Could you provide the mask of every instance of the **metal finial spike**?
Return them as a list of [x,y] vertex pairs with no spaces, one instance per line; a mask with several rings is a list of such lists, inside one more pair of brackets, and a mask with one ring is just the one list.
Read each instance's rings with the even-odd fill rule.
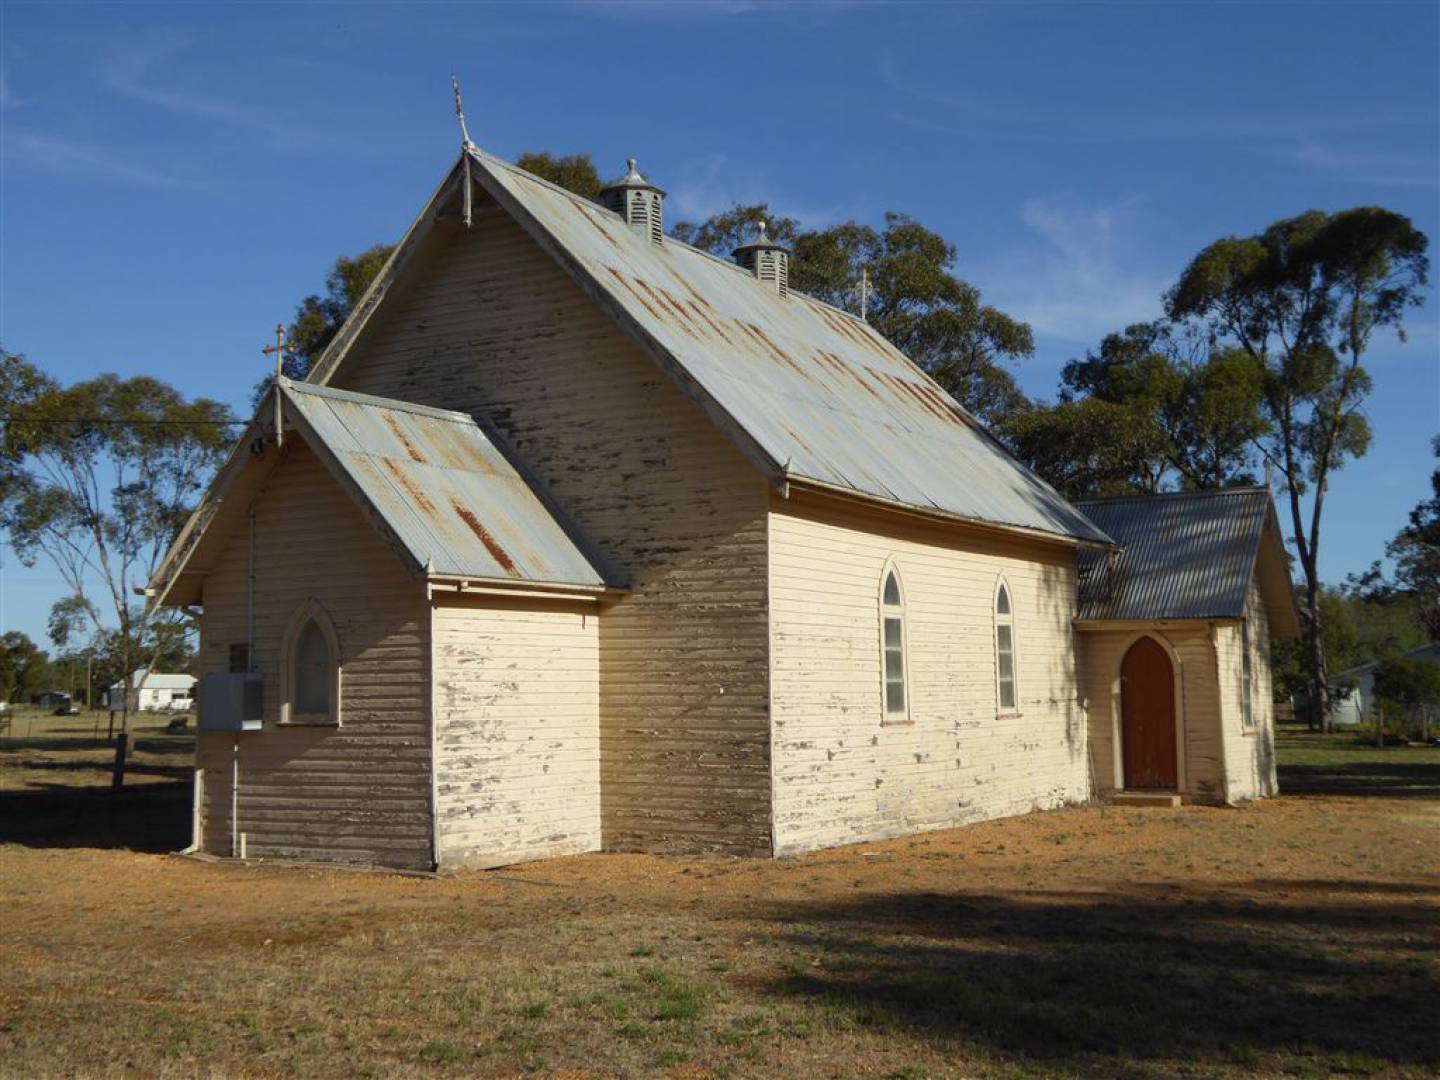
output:
[[462,137],[462,146],[467,148],[474,145],[469,135],[464,114],[460,86],[457,76],[453,73],[451,77],[455,103],[455,110]]
[[759,241],[764,242],[768,239],[767,234],[768,225],[764,218],[758,220]]
[[637,159],[633,157],[627,159],[627,171],[634,174],[637,170]]

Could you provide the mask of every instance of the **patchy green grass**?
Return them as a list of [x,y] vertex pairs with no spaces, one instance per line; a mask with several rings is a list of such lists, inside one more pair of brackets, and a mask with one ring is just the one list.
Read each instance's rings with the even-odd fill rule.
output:
[[1277,734],[1278,769],[1282,793],[1339,796],[1371,796],[1440,800],[1440,746],[1398,745],[1376,746],[1372,739],[1354,731],[1326,734],[1309,732],[1303,725],[1284,725]]
[[[1355,747],[1352,738],[1286,734],[1280,749],[1282,782],[1315,790],[1238,809],[1081,808],[776,861],[594,855],[434,880],[289,867],[218,865],[103,848],[120,831],[156,851],[166,837],[144,834],[146,798],[163,807],[175,787],[184,824],[183,752],[149,751],[162,769],[112,803],[93,747],[77,747],[73,768],[38,768],[66,751],[0,744],[28,783],[3,791],[6,812],[61,806],[65,829],[47,840],[43,821],[5,822],[0,873],[0,1075],[735,1077],[1087,1077],[1436,1076],[1440,1063],[1440,801],[1423,794],[1440,762],[1430,751]],[[139,808],[134,823],[86,823],[86,813]]]

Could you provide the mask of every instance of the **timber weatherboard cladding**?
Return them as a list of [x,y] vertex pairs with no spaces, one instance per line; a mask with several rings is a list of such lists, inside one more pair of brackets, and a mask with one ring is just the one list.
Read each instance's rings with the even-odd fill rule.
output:
[[1144,633],[1167,645],[1180,666],[1178,709],[1184,730],[1181,793],[1199,802],[1234,802],[1275,794],[1274,725],[1268,613],[1258,584],[1253,578],[1244,605],[1245,617],[1251,621],[1254,727],[1248,730],[1242,723],[1241,627],[1232,622],[1178,621],[1141,628],[1108,628],[1101,624],[1088,625],[1080,634],[1091,748],[1097,791],[1109,792],[1121,789],[1119,665],[1126,649]]
[[602,824],[606,849],[768,851],[770,808],[766,574],[767,484],[763,477],[632,340],[520,227],[477,195],[474,225],[436,228],[417,258],[426,271],[402,293],[393,293],[329,379],[331,386],[478,414],[498,433],[598,550],[608,578],[626,586],[626,594],[601,606],[599,631]]
[[433,629],[437,829],[440,867],[491,866],[600,849],[599,698],[599,638],[595,604],[572,600],[479,598],[436,592]]
[[1120,733],[1120,665],[1126,651],[1141,635],[1151,636],[1163,645],[1178,669],[1176,710],[1182,730],[1176,744],[1184,756],[1177,771],[1180,793],[1198,801],[1220,801],[1224,799],[1219,696],[1215,648],[1207,621],[1173,623],[1144,629],[1089,627],[1079,633],[1095,787],[1098,792],[1110,793],[1122,788],[1122,762]]
[[1243,721],[1243,639],[1238,625],[1217,627],[1216,648],[1222,716],[1225,727],[1225,763],[1228,780],[1228,798],[1232,802],[1272,795],[1278,791],[1274,752],[1274,719],[1269,628],[1266,608],[1257,584],[1253,581],[1246,597],[1245,616],[1250,622],[1250,645],[1252,652],[1252,713],[1255,724],[1247,729]]
[[[247,834],[247,854],[428,869],[432,863],[428,678],[428,619],[423,582],[411,575],[304,443],[292,437],[255,502],[255,661],[265,678],[264,730],[239,735],[239,830]],[[285,726],[279,721],[280,645],[285,627],[302,603],[316,598],[335,622],[342,658],[341,726]],[[228,670],[230,645],[247,641],[248,539],[243,527],[233,534],[204,583],[199,673]],[[231,844],[231,772],[236,736],[202,729],[197,736],[197,764],[203,771],[202,850],[228,856]]]
[[[1084,801],[1089,795],[1084,718],[1079,703],[1072,622],[1076,585],[1075,552],[1064,547],[952,527],[938,527],[798,496],[787,501],[776,496],[772,506],[770,559],[774,804],[777,855],[943,827]],[[882,700],[878,594],[885,566],[897,568],[906,600],[908,722],[886,722]],[[1001,573],[1011,589],[1016,631],[1019,702],[1014,712],[998,709],[995,665],[993,596]]]

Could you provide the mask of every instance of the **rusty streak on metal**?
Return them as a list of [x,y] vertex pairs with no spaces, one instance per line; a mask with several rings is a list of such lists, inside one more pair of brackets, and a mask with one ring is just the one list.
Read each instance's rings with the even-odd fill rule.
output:
[[634,290],[621,272],[612,267],[604,267],[618,283],[628,292],[656,319],[663,318],[649,303]]
[[381,458],[381,464],[396,483],[400,485],[423,512],[433,517],[437,515],[437,509],[423,491],[390,459]]
[[788,301],[756,282],[753,273],[668,237],[662,245],[620,224],[613,214],[482,151],[472,150],[478,182],[573,278],[740,449],[775,483],[804,482],[963,520],[1085,543],[1107,544],[1106,536],[1004,448],[877,331],[852,315],[797,292]]
[[619,245],[615,238],[611,234],[602,221],[597,218],[588,207],[581,206],[582,214],[590,223],[607,241],[613,247],[620,251]]
[[518,578],[522,576],[512,559],[471,511],[452,498],[451,505],[455,512],[477,537],[504,571],[512,577]]
[[414,445],[392,416],[388,414],[382,414],[385,423],[390,430],[401,443],[413,461],[422,464],[426,464],[427,460]]

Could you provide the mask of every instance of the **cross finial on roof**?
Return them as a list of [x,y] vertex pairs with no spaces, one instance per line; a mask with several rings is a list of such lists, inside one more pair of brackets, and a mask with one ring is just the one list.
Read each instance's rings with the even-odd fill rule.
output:
[[282,417],[281,412],[280,388],[284,379],[283,370],[283,359],[286,346],[285,340],[286,328],[283,323],[278,323],[275,330],[276,338],[275,344],[262,348],[262,354],[269,356],[273,355],[275,361],[274,388],[275,398],[274,415],[276,446],[283,445]]
[[462,148],[469,148],[475,146],[469,135],[464,114],[460,87],[457,76],[453,73],[451,77],[454,96],[456,114],[462,138]]

